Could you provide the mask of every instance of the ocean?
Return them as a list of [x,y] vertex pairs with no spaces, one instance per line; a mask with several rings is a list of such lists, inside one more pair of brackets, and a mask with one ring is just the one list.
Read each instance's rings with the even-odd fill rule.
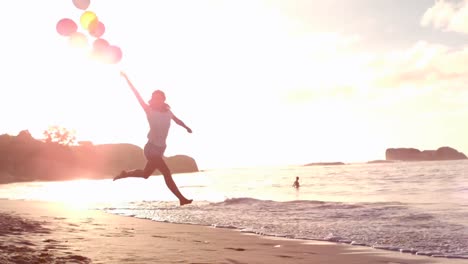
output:
[[[191,224],[233,229],[265,236],[276,236],[294,239],[323,240],[431,256],[468,259],[468,160],[452,161],[408,162],[322,166],[299,166],[255,168],[221,169],[174,175],[174,179],[185,196],[195,200],[192,205],[180,207],[176,199],[167,188],[161,176],[154,176],[147,180],[135,178],[119,180],[83,180],[60,182],[41,182],[19,183],[0,185],[0,198],[67,202],[71,205],[101,210],[111,213],[163,222]],[[302,187],[295,189],[292,185],[297,176]]]

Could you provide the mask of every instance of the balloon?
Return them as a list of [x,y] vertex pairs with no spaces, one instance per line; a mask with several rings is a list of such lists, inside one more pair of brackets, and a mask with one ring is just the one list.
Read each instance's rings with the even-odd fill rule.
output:
[[78,9],[85,10],[88,8],[90,4],[90,0],[73,0],[73,3]]
[[121,49],[119,47],[115,46],[109,46],[108,51],[110,53],[111,59],[111,63],[115,64],[119,62],[122,58],[123,55]]
[[102,52],[106,50],[109,46],[109,42],[104,39],[98,38],[93,43],[93,49],[98,52]]
[[73,33],[77,31],[77,25],[73,20],[66,18],[62,18],[64,19],[59,20],[56,26],[56,29],[59,34],[63,36],[69,36]]
[[92,21],[89,26],[88,29],[90,35],[97,38],[101,37],[104,33],[105,32],[105,28],[104,24],[96,19],[97,20]]
[[103,60],[105,63],[112,64],[117,64],[122,58],[122,52],[120,48],[116,46],[112,46],[112,45],[106,48],[104,53]]
[[87,30],[88,30],[91,24],[94,23],[98,24],[98,19],[95,13],[90,11],[86,11],[81,15],[80,19],[80,23],[83,28]]
[[88,45],[88,41],[87,36],[80,32],[75,32],[71,34],[69,38],[69,42],[72,47],[76,47],[79,48],[85,47]]
[[93,48],[90,54],[91,58],[92,58],[106,64],[117,64],[122,58],[122,52],[120,48],[116,46],[109,45],[109,44],[106,40],[102,39],[97,39],[97,40],[93,42]]
[[93,43],[93,48],[90,55],[92,56],[90,57],[101,62],[105,62],[106,55],[109,44],[105,39],[103,39],[97,38]]

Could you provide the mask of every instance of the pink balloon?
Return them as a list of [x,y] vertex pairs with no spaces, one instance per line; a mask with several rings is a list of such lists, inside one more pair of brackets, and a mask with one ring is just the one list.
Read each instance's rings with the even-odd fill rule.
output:
[[94,20],[94,21],[90,23],[88,30],[89,30],[89,34],[94,37],[99,38],[104,34],[105,30],[105,25],[101,22],[97,20]]
[[93,43],[93,49],[97,51],[98,52],[102,52],[106,50],[109,46],[109,42],[104,39],[98,38]]
[[103,58],[103,62],[110,64],[117,64],[121,60],[123,55],[121,50],[119,47],[110,45],[112,46],[108,46],[105,50]]
[[107,54],[107,50],[109,46],[109,42],[104,39],[99,39],[101,38],[97,39],[93,42],[93,48],[91,51],[91,57],[96,60],[101,62],[105,62],[106,60]]
[[59,34],[63,36],[69,36],[77,31],[77,24],[72,20],[68,18],[64,18],[60,20],[59,20],[56,26],[56,29]]
[[90,4],[90,0],[73,0],[73,3],[78,9],[85,10],[88,8]]

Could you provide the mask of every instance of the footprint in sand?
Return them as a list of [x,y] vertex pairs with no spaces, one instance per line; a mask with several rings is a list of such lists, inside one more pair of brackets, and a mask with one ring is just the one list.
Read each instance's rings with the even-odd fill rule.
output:
[[224,248],[227,249],[237,251],[244,251],[247,249],[241,248],[233,248],[227,247],[229,248]]
[[209,241],[203,241],[197,240],[193,240],[193,242],[207,244],[209,244]]
[[166,236],[152,235],[152,237],[159,238],[169,238]]

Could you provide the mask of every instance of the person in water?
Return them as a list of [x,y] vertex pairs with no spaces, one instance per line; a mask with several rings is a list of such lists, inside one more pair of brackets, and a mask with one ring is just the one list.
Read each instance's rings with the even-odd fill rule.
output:
[[299,177],[296,177],[296,179],[292,186],[297,189],[300,187],[299,181]]
[[146,166],[142,169],[138,169],[129,171],[122,171],[118,176],[114,177],[114,181],[119,179],[131,177],[149,178],[156,169],[160,171],[164,177],[165,183],[170,190],[179,200],[181,205],[189,204],[194,200],[188,199],[181,194],[173,179],[170,171],[167,165],[163,159],[163,155],[166,148],[166,140],[170,126],[172,120],[180,126],[186,129],[188,133],[192,133],[192,130],[173,114],[169,106],[166,102],[166,98],[164,92],[157,90],[152,93],[152,98],[146,103],[131,82],[128,77],[124,72],[121,72],[121,76],[125,78],[132,91],[145,112],[149,123],[150,130],[147,136],[148,140],[144,148],[144,154],[147,160]]

